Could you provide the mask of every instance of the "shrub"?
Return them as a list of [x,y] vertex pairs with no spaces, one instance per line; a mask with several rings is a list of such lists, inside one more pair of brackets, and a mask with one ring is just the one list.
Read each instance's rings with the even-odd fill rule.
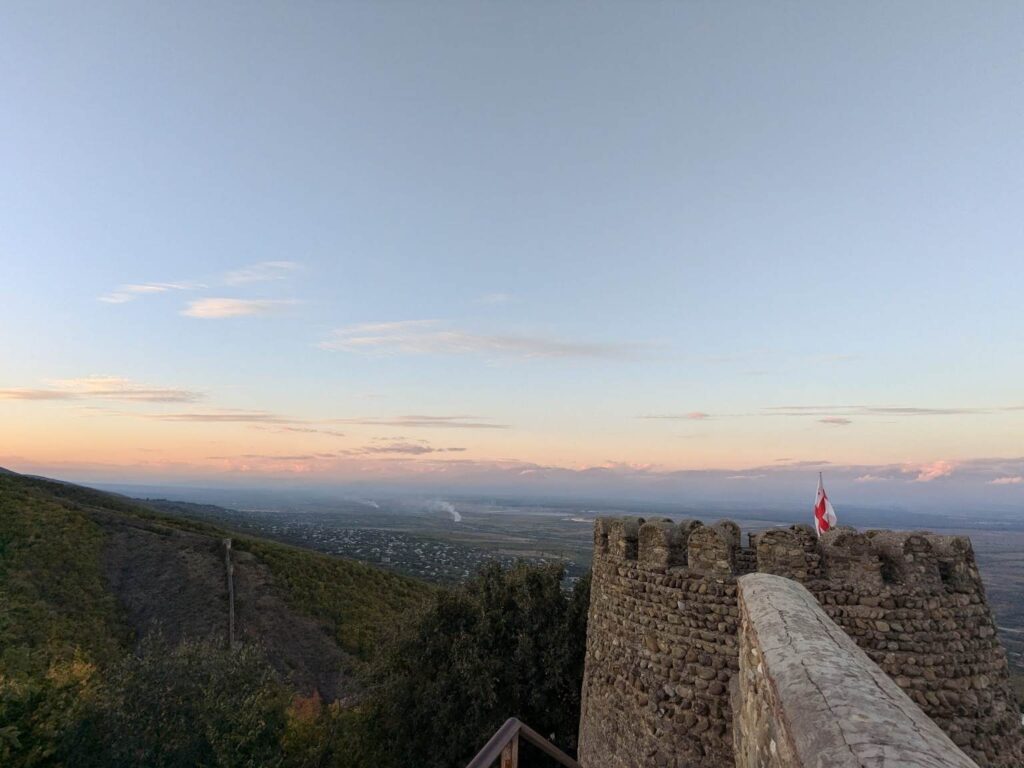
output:
[[145,765],[154,768],[273,766],[281,763],[279,741],[285,727],[286,694],[258,647],[247,645],[231,651],[212,641],[185,641],[172,649],[157,633],[144,640],[139,654],[130,656],[112,668],[96,702],[91,735],[96,743],[81,753],[96,753],[95,765],[116,767]]

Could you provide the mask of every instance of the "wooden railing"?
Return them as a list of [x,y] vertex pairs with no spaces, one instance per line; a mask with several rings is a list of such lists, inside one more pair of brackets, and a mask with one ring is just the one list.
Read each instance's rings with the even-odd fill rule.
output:
[[518,768],[518,749],[520,737],[562,765],[568,768],[580,768],[579,764],[538,733],[515,718],[509,718],[493,736],[475,757],[467,764],[466,768],[489,768],[500,756],[501,760],[501,768]]

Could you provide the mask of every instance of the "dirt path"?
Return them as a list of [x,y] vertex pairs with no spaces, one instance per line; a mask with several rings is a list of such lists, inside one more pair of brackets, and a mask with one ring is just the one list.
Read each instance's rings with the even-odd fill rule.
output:
[[[158,628],[173,643],[186,638],[227,638],[228,603],[222,539],[180,530],[151,521],[132,519],[97,511],[93,516],[106,530],[105,567],[108,584],[121,602],[138,639]],[[236,551],[232,552],[236,595],[236,638],[262,644],[273,667],[299,692],[307,695],[315,691],[328,701],[354,694],[354,684],[344,672],[352,664],[321,623],[291,610],[274,584],[270,571],[250,553]]]

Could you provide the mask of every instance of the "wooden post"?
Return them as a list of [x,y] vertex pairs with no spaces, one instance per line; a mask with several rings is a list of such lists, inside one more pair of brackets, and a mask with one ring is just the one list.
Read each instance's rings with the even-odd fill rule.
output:
[[234,590],[233,577],[233,564],[231,559],[232,539],[228,538],[223,540],[225,551],[225,561],[228,595],[228,649],[234,649],[235,624]]
[[518,768],[518,748],[519,738],[518,731],[506,745],[503,750],[501,756],[501,768]]

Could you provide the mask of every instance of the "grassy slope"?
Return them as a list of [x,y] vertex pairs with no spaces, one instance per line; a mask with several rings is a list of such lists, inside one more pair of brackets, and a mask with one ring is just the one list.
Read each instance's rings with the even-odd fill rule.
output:
[[81,511],[69,506],[61,499],[15,477],[0,474],[0,650],[0,675],[14,680],[39,676],[56,663],[70,661],[77,651],[93,661],[104,662],[116,656],[128,635],[119,619],[116,600],[105,588],[101,558],[103,538],[101,527]]
[[381,638],[388,634],[393,623],[401,620],[402,615],[419,607],[435,588],[424,583],[367,565],[261,539],[239,538],[235,541],[238,549],[251,552],[270,568],[278,585],[283,589],[290,605],[297,611],[321,620],[331,627],[341,647],[361,659],[368,660]]
[[[0,675],[38,675],[56,660],[69,658],[76,651],[101,664],[127,647],[128,633],[120,618],[117,602],[104,587],[102,562],[103,528],[95,520],[111,514],[156,520],[165,525],[217,537],[228,535],[223,530],[208,524],[168,517],[130,500],[86,488],[29,477],[0,473],[0,649]],[[402,614],[420,604],[433,588],[423,583],[357,563],[254,538],[236,538],[236,548],[249,551],[270,568],[276,583],[290,606],[297,612],[325,621],[344,649],[366,660],[379,639]]]

